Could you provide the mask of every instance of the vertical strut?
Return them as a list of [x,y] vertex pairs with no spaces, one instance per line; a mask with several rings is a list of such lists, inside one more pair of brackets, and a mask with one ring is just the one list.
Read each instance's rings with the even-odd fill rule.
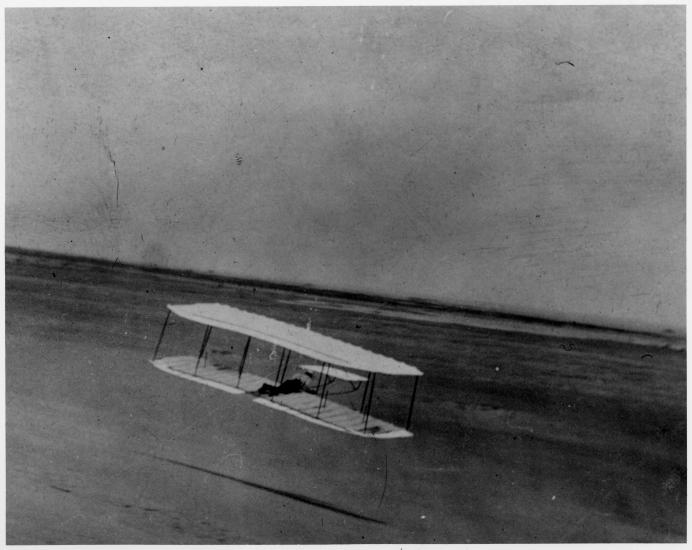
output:
[[369,389],[372,373],[370,372],[369,371],[366,383],[364,389],[363,396],[360,408],[360,412],[364,414],[364,409],[366,401],[366,399]]
[[160,335],[155,348],[153,355],[152,360],[156,360],[160,345],[162,341],[164,334],[166,328],[171,314],[171,310],[168,310],[168,312],[161,330]]
[[[324,385],[320,394],[320,398],[318,404],[318,409],[315,417],[319,417],[322,405],[322,401],[327,383],[327,378],[328,377],[324,376]],[[325,363],[322,363],[322,367],[320,371],[320,376],[318,382],[317,391],[319,391],[321,382],[322,382],[325,365]]]
[[281,376],[281,384],[284,381],[288,366],[290,360],[291,350],[289,350],[291,349],[287,350],[286,356],[284,364],[283,372]]
[[278,383],[283,363],[286,350],[285,348],[282,348],[282,352],[281,354],[279,363],[275,380],[275,386],[278,386]]
[[415,397],[419,378],[420,377],[416,376],[414,381],[414,385],[411,400],[407,419],[406,426],[406,430],[408,430],[410,426],[411,422],[414,402]]
[[251,337],[248,337],[246,344],[244,348],[243,353],[239,367],[238,379],[237,382],[236,387],[239,387],[239,385],[242,374],[247,357],[251,339]]
[[319,392],[320,387],[322,379],[324,368],[324,364],[323,362],[318,379],[316,390],[316,393]]
[[372,373],[372,378],[370,386],[370,394],[368,400],[366,412],[364,422],[364,427],[363,429],[364,433],[367,429],[367,426],[370,414],[371,407],[374,390],[375,381],[376,373]]
[[195,367],[194,374],[196,376],[200,361],[203,355],[205,350],[212,330],[212,326],[207,326],[203,337],[202,344],[200,349]]
[[324,381],[321,394],[320,401],[320,405],[318,411],[321,410],[321,409],[325,402],[327,393],[327,386],[329,382],[329,378],[328,374],[329,370],[329,366],[327,363],[327,372],[324,377]]

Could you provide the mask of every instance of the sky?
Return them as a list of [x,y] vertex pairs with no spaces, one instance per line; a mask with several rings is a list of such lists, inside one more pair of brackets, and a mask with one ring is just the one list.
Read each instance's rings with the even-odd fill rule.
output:
[[129,8],[11,9],[6,11],[6,245],[126,262],[399,297],[427,298],[448,303],[631,328],[685,330],[685,6],[557,7],[440,7],[300,8]]

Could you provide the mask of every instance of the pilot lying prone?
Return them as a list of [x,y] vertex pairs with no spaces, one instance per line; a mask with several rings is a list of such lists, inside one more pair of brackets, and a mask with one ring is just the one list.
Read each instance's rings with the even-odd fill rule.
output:
[[272,396],[282,394],[299,393],[297,392],[305,391],[311,393],[315,393],[314,389],[308,387],[308,384],[312,381],[313,375],[308,372],[302,372],[302,373],[294,377],[283,382],[277,386],[269,384],[263,384],[256,393],[263,395],[267,395]]

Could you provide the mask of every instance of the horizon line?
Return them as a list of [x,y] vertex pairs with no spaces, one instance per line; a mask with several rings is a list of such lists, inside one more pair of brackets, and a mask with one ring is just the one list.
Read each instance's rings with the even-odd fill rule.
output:
[[531,324],[542,324],[557,328],[574,328],[601,331],[607,331],[623,334],[646,336],[667,339],[686,338],[686,331],[682,332],[669,328],[659,330],[630,328],[593,322],[569,320],[538,314],[526,313],[501,309],[497,306],[485,306],[458,304],[433,299],[412,296],[404,297],[335,289],[313,285],[221,274],[213,272],[203,272],[190,269],[167,267],[131,262],[122,262],[116,257],[115,261],[89,256],[5,245],[5,254],[11,254],[58,259],[92,264],[111,268],[130,269],[173,276],[234,284],[240,286],[251,286],[303,293],[309,293],[329,297],[399,306],[414,306],[432,310],[473,315],[489,318],[494,318]]

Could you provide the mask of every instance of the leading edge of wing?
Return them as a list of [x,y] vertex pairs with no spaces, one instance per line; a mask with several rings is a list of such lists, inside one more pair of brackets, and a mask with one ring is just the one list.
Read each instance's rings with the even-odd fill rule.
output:
[[192,304],[166,306],[176,315],[201,324],[240,333],[263,340],[294,351],[317,360],[339,366],[376,373],[398,376],[420,376],[424,373],[415,367],[391,358],[305,328],[222,304],[198,303]]

